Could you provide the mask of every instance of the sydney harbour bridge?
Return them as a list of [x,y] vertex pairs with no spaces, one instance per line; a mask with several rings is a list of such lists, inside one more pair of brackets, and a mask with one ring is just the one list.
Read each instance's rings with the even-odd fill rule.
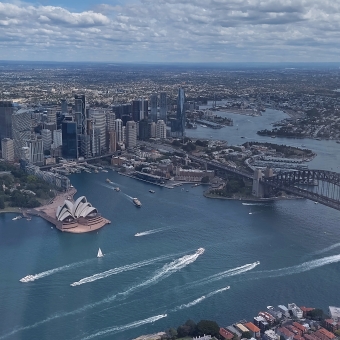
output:
[[208,168],[216,169],[241,176],[249,180],[253,180],[253,195],[259,198],[265,197],[274,189],[277,191],[283,191],[297,196],[302,197],[338,210],[340,210],[340,173],[333,172],[325,170],[310,170],[282,171],[275,174],[270,169],[266,169],[263,176],[262,171],[257,171],[252,175],[249,173],[236,168],[230,167],[215,161],[209,161],[193,156],[187,156],[192,160],[200,163],[204,163]]

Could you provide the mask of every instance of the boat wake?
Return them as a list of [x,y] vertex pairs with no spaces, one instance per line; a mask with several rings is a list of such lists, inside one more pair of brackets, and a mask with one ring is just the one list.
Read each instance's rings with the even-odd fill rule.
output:
[[109,303],[117,299],[125,299],[129,295],[135,291],[141,288],[148,287],[168,277],[174,273],[184,268],[190,264],[196,261],[199,256],[205,252],[204,248],[200,248],[193,254],[184,256],[169,263],[164,265],[160,270],[155,272],[153,276],[149,279],[126,290],[126,291],[118,293],[96,302],[91,304],[88,304],[72,311],[66,312],[62,312],[49,317],[34,324],[17,328],[10,332],[0,337],[2,339],[15,334],[22,331],[34,328],[60,318],[78,314],[82,313],[106,303]]
[[327,252],[337,248],[340,247],[340,243],[335,243],[337,244],[334,244],[328,247],[318,251],[315,252],[311,255],[319,255]]
[[340,262],[340,254],[337,255],[326,257],[319,259],[306,262],[295,266],[289,267],[273,270],[267,271],[263,271],[255,273],[253,278],[257,279],[266,278],[278,277],[291,275],[300,273],[315,269],[329,264],[334,263]]
[[159,315],[142,320],[138,321],[122,326],[117,326],[105,329],[96,333],[90,335],[82,339],[85,340],[89,340],[96,337],[105,335],[116,334],[120,332],[139,327],[140,326],[158,321],[159,320],[167,317],[167,314],[163,314]]
[[153,264],[159,261],[166,260],[174,256],[175,255],[164,255],[166,256],[161,256],[153,259],[147,260],[142,261],[127,265],[120,267],[115,268],[99,273],[93,275],[72,283],[71,286],[77,286],[99,280],[114,275],[124,272],[133,270],[146,266]]
[[217,294],[230,289],[230,286],[228,286],[221,289],[219,289],[210,293],[206,295],[201,296],[201,297],[186,304],[183,304],[171,310],[171,312],[176,312],[176,311],[192,307],[193,306],[198,304],[206,299],[211,297]]
[[137,233],[133,236],[139,237],[148,235],[164,231],[172,228],[170,227],[162,227],[164,228],[160,228],[146,231],[138,233]]
[[197,281],[192,284],[191,287],[193,286],[202,285],[217,281],[227,277],[229,277],[242,274],[253,269],[261,263],[258,261],[253,263],[244,265],[242,266],[227,270],[223,272],[218,273],[203,279]]
[[80,267],[86,264],[95,261],[92,259],[82,261],[78,262],[56,268],[33,275],[28,275],[19,280],[21,282],[30,282],[46,277],[62,271],[64,271]]
[[263,206],[268,204],[263,202],[259,203],[250,203],[242,202],[242,205],[249,206]]

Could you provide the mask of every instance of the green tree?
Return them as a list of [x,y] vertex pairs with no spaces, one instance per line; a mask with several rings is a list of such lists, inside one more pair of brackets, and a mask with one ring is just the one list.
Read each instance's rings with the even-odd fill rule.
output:
[[176,329],[172,328],[171,328],[169,329],[168,329],[166,333],[167,333],[168,337],[172,340],[178,339],[177,338],[177,333]]
[[209,176],[204,176],[201,181],[203,183],[209,183]]
[[201,320],[196,326],[196,332],[195,330],[196,335],[201,336],[205,335],[203,334],[219,337],[219,331],[220,327],[218,325],[215,321],[205,320]]

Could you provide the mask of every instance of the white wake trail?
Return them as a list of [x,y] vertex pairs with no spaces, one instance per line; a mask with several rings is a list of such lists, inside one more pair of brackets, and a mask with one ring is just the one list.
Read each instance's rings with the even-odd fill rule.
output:
[[71,286],[78,286],[83,284],[92,282],[98,280],[103,279],[112,275],[115,275],[120,273],[137,269],[146,266],[156,263],[156,262],[168,259],[174,256],[175,255],[164,255],[166,256],[161,256],[153,259],[147,260],[142,261],[120,267],[115,268],[99,273],[93,275],[72,283]]
[[199,248],[195,253],[190,255],[186,255],[170,263],[163,266],[160,270],[155,272],[153,276],[149,279],[139,284],[134,286],[123,292],[115,294],[104,299],[69,312],[63,312],[54,315],[38,322],[32,325],[25,326],[17,328],[10,332],[0,337],[2,339],[15,334],[21,331],[32,329],[56,319],[82,313],[101,305],[105,303],[109,303],[119,298],[125,299],[127,296],[140,288],[147,287],[157,283],[163,279],[167,278],[172,274],[185,267],[195,261],[200,255],[204,253],[204,248]]
[[204,295],[197,299],[193,300],[193,301],[186,304],[183,304],[171,310],[171,312],[176,312],[176,311],[192,307],[193,306],[198,304],[206,299],[211,297],[217,294],[230,289],[230,286],[228,286],[221,289],[219,289],[210,293],[206,295]]
[[249,206],[264,206],[268,204],[266,203],[261,203],[263,202],[259,203],[247,203],[243,202],[242,205]]
[[258,261],[256,262],[231,269],[213,275],[200,280],[194,282],[191,286],[202,285],[216,281],[220,280],[224,278],[242,274],[253,269],[261,263]]
[[318,251],[314,252],[313,255],[319,255],[325,253],[334,249],[340,247],[340,243],[335,243],[337,244],[334,244],[328,247]]
[[[340,262],[340,254],[332,256],[326,257],[319,259],[306,262],[303,263],[295,266],[274,270],[258,272],[257,274],[263,274],[266,278],[285,276],[304,272],[333,263],[335,263]],[[260,276],[256,278],[262,278],[262,275],[260,275]]]
[[80,267],[86,264],[94,261],[94,259],[90,259],[82,261],[66,265],[56,268],[32,275],[28,275],[19,280],[25,283],[30,282],[49,276],[59,272],[68,270]]
[[145,231],[143,232],[137,233],[133,236],[139,237],[148,235],[164,231],[170,229],[170,227],[164,227],[162,228],[154,229]]
[[111,334],[116,334],[123,331],[139,327],[139,326],[155,322],[163,318],[167,317],[167,314],[163,314],[159,315],[142,320],[138,321],[122,326],[118,326],[105,329],[96,333],[83,338],[83,340],[87,340],[92,339],[99,336]]

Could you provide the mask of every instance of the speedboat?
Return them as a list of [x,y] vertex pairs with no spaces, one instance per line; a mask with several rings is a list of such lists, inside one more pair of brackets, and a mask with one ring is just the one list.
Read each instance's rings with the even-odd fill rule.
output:
[[142,206],[141,202],[137,199],[139,198],[133,198],[132,200],[135,205],[140,208]]
[[28,282],[33,281],[35,280],[35,276],[33,275],[28,275],[23,278],[18,281],[22,282]]
[[107,177],[106,182],[111,183],[110,178],[109,180]]
[[260,263],[260,261],[255,262],[256,265],[259,265]]
[[23,216],[19,215],[11,219],[13,220],[17,220],[23,218],[21,217]]
[[196,252],[196,254],[200,255],[204,253],[205,251],[205,249],[203,248],[199,248]]
[[149,192],[151,193],[155,193],[155,191],[150,189]]
[[114,190],[118,192],[120,191],[120,188],[118,187],[117,186]]

